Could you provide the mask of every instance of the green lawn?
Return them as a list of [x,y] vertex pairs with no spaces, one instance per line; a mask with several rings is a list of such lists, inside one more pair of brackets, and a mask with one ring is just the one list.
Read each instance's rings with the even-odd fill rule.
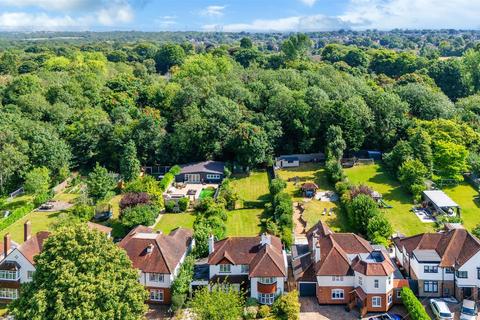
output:
[[199,198],[202,199],[209,198],[213,198],[214,194],[215,196],[216,189],[212,187],[208,187],[210,188],[205,188],[201,190]]
[[80,197],[80,194],[74,193],[60,193],[56,195],[55,195],[53,199],[53,200],[65,202],[72,203],[72,204],[75,203],[75,200]]
[[407,235],[412,235],[424,232],[433,231],[433,224],[421,222],[410,210],[413,205],[412,197],[403,189],[395,178],[386,173],[382,167],[378,164],[372,165],[363,165],[350,168],[344,170],[350,182],[357,184],[365,184],[382,194],[385,202],[394,208],[382,210],[391,223],[395,232],[400,232]]
[[[315,224],[320,220],[324,221],[333,231],[338,232],[343,232],[347,231],[344,226],[346,225],[345,217],[338,212],[340,211],[336,209],[337,207],[334,202],[327,201],[323,201],[311,200],[305,204],[305,210],[303,213],[303,217],[307,222],[306,230],[308,230]],[[329,208],[335,208],[335,213],[330,216],[328,214]],[[327,208],[327,214],[322,215],[324,208]]]
[[269,197],[269,184],[268,177],[266,171],[255,171],[247,175],[237,175],[232,178],[232,186],[239,196],[240,200],[247,201],[268,201]]
[[17,221],[7,228],[2,230],[2,234],[10,233],[12,240],[18,243],[23,243],[23,237],[24,233],[23,226],[26,221],[29,220],[31,221],[32,235],[40,231],[46,231],[50,230],[53,223],[57,222],[60,212],[37,212],[33,211]]
[[173,213],[169,214],[163,214],[162,217],[154,228],[156,230],[161,230],[163,233],[168,234],[173,230],[179,227],[187,228],[193,230],[193,224],[195,220],[195,216],[194,213]]
[[466,181],[454,187],[447,187],[443,188],[444,192],[461,207],[461,215],[465,228],[471,231],[473,227],[480,223],[480,203],[475,201],[473,197],[478,196],[478,192],[469,184]]
[[259,235],[261,231],[260,222],[260,217],[263,213],[263,209],[240,209],[236,210],[227,212],[228,216],[226,225],[227,227],[227,236],[254,236]]
[[[324,168],[320,164],[314,163],[303,163],[299,167],[289,168],[285,168],[277,171],[279,177],[286,181],[287,183],[286,191],[292,195],[294,201],[301,201],[303,198],[301,193],[300,188],[303,183],[307,181],[311,181],[316,183],[320,190],[320,191],[333,190],[334,186],[331,185],[327,179]],[[299,182],[296,185],[294,181],[288,181],[290,178],[298,177]]]
[[16,197],[10,202],[6,201],[5,202],[0,208],[2,210],[9,210],[11,211],[17,208],[29,204],[27,203],[31,203],[33,199],[33,196],[29,195],[24,195]]

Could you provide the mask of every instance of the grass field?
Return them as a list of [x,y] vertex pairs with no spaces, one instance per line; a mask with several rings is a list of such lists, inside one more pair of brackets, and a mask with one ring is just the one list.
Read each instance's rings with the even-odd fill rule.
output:
[[170,214],[163,214],[162,217],[154,228],[156,230],[160,230],[167,235],[171,231],[179,227],[189,228],[193,230],[193,224],[195,220],[195,215],[192,213],[174,213]]
[[232,178],[232,186],[239,196],[240,200],[247,201],[269,201],[269,184],[268,177],[266,171],[255,171],[250,173],[250,175],[237,175]]
[[447,187],[443,188],[444,192],[461,207],[461,215],[465,228],[471,231],[476,225],[480,223],[480,203],[474,201],[474,197],[478,196],[478,192],[469,184],[466,181],[454,187]]
[[382,210],[391,223],[395,232],[400,232],[407,235],[412,235],[424,232],[433,231],[433,224],[429,223],[422,223],[410,210],[413,205],[412,197],[403,189],[395,178],[386,173],[379,164],[373,165],[366,165],[345,169],[345,172],[350,182],[357,184],[364,184],[369,186],[382,194],[385,202],[394,208]]
[[53,200],[65,202],[72,203],[72,204],[74,203],[76,199],[80,197],[80,194],[74,193],[60,193],[56,195],[55,195],[53,199]]
[[[329,183],[326,176],[324,168],[320,164],[314,163],[305,163],[300,166],[292,168],[285,168],[278,171],[278,176],[287,182],[286,191],[292,195],[294,201],[301,201],[303,198],[301,193],[300,188],[303,183],[307,181],[311,181],[315,182],[321,191],[329,190],[333,190],[334,186]],[[299,177],[299,181],[297,185],[292,181],[288,181],[289,179],[295,177]]]
[[261,231],[260,222],[260,217],[263,213],[263,209],[240,209],[236,210],[227,212],[228,216],[226,225],[227,227],[227,236],[254,236],[259,235]]
[[4,230],[2,230],[2,234],[10,233],[12,240],[18,243],[23,243],[23,237],[24,233],[23,226],[26,221],[29,220],[31,221],[32,235],[40,231],[47,231],[51,229],[52,224],[58,221],[58,218],[61,212],[37,212],[33,211],[17,221]]
[[[305,210],[303,213],[303,217],[307,222],[306,230],[308,230],[316,223],[320,220],[324,221],[333,231],[338,232],[343,232],[347,231],[344,226],[346,225],[345,217],[336,209],[337,207],[335,203],[327,201],[321,201],[313,200],[305,203]],[[330,216],[328,214],[329,208],[335,208],[335,213]],[[322,215],[324,208],[327,208],[327,215]]]
[[208,187],[210,188],[205,188],[201,190],[199,198],[202,199],[209,198],[213,198],[214,194],[215,196],[216,189],[212,187]]

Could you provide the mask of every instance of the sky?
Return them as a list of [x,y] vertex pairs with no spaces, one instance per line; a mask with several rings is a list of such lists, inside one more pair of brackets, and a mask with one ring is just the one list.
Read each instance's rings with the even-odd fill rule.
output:
[[32,0],[0,0],[0,30],[15,31],[82,31],[86,30],[95,31],[127,30],[148,31],[223,31],[234,32],[239,31],[258,32],[281,31],[328,31],[342,29],[362,30],[367,29],[389,30],[394,28],[409,29],[480,29],[480,20],[478,16],[480,9],[480,0],[214,0]]

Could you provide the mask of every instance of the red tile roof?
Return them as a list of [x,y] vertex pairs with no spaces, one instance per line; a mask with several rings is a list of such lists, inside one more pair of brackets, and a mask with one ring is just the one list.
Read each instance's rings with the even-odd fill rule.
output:
[[[169,274],[173,273],[175,269],[182,257],[186,252],[191,244],[193,233],[190,229],[179,228],[166,235],[156,232],[152,229],[144,226],[138,226],[131,231],[119,244],[127,253],[134,267],[144,272],[151,273],[160,273]],[[147,251],[150,246],[151,252]]]
[[112,228],[99,224],[91,222],[87,222],[87,226],[92,230],[97,230],[108,235],[109,234],[111,233],[112,229]]
[[440,267],[458,267],[464,264],[480,250],[480,241],[474,236],[464,229],[452,229],[446,232],[432,233],[426,233],[404,238],[395,238],[394,241],[395,245],[401,250],[405,249],[406,252],[410,254],[415,250],[435,250],[441,259],[440,263]]
[[36,234],[29,239],[17,248],[30,262],[30,263],[35,264],[34,261],[34,257],[39,254],[42,250],[45,239],[49,237],[50,236],[50,232],[45,231],[41,231]]
[[282,244],[280,239],[275,236],[270,236],[270,244],[261,245],[261,236],[255,237],[230,237],[214,243],[214,251],[208,256],[208,264],[213,265],[219,264],[227,259],[231,264],[240,265],[249,265],[249,277],[287,277],[287,272],[285,269]]

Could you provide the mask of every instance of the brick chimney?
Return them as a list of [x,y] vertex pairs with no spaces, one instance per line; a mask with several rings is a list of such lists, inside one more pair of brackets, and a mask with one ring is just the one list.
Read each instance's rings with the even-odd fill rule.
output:
[[11,246],[11,238],[9,233],[8,233],[4,235],[4,257],[6,258],[10,250]]
[[24,242],[30,239],[31,237],[31,224],[30,220],[27,220],[24,224]]

